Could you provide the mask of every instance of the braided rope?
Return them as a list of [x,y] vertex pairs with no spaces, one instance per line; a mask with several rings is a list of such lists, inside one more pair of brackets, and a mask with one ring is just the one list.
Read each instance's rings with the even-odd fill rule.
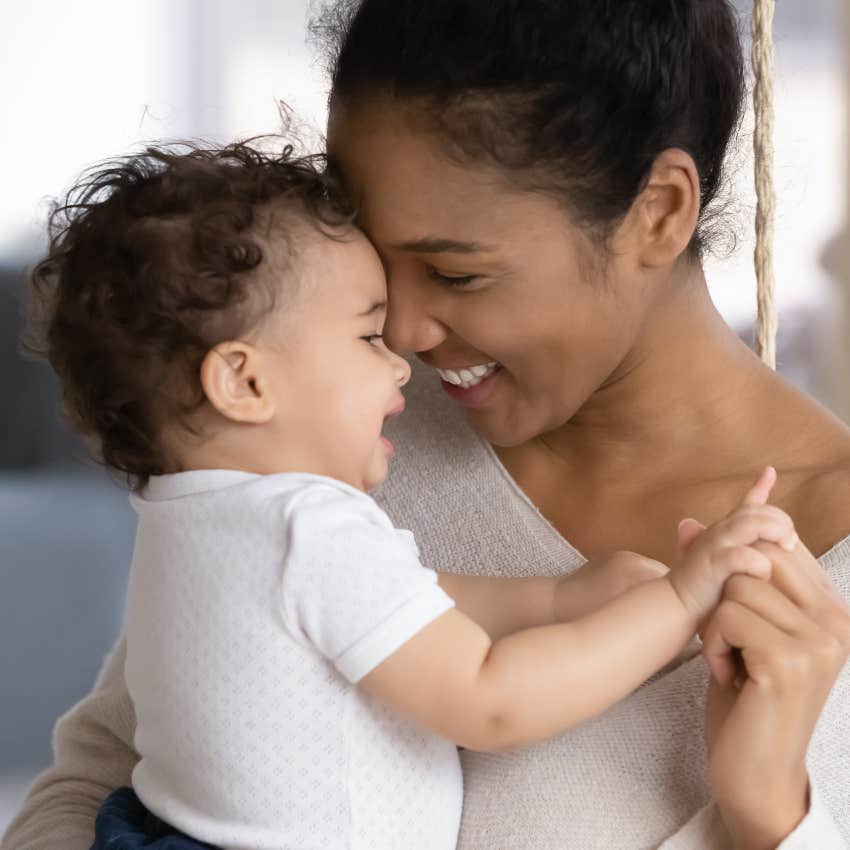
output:
[[772,368],[776,369],[776,339],[778,328],[778,319],[774,296],[773,240],[776,199],[773,178],[773,145],[774,123],[773,88],[773,22],[776,0],[754,0],[752,20],[752,64],[755,77],[754,96],[755,124],[754,140],[755,160],[755,181],[757,198],[755,263],[758,289],[758,314],[757,351],[763,362]]

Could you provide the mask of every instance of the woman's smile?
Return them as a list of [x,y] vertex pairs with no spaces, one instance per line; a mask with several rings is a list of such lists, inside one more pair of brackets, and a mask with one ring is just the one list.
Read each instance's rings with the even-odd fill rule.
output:
[[493,362],[485,364],[452,369],[438,368],[437,370],[444,381],[454,386],[459,386],[465,389],[476,386],[491,375],[500,365],[496,362]]
[[437,369],[442,381],[443,388],[447,394],[463,406],[468,408],[481,407],[490,402],[499,385],[502,371],[501,365],[497,363],[491,363],[482,366],[462,369],[458,371]]

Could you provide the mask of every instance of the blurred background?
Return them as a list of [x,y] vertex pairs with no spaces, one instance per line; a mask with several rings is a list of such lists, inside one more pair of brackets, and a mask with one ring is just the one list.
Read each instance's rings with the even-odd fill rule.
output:
[[[22,361],[15,351],[21,313],[19,291],[22,276],[44,247],[43,229],[50,199],[69,187],[82,168],[148,141],[187,138],[224,141],[279,129],[278,101],[285,100],[303,122],[305,135],[318,146],[325,117],[326,84],[321,64],[306,39],[308,0],[58,0],[9,1],[0,10],[0,147],[3,177],[0,199],[0,379],[5,386],[0,445],[0,834],[18,807],[33,776],[51,761],[50,734],[55,718],[89,691],[102,660],[119,633],[135,522],[123,490],[85,459],[84,450],[61,423],[54,380],[46,367]],[[847,94],[850,24],[844,21],[846,0],[809,0],[805,4],[777,3],[776,151],[778,200],[776,263],[780,316],[779,367],[791,380],[850,421],[850,280],[845,220],[848,196]],[[707,270],[715,300],[729,323],[750,341],[755,312],[752,254],[751,119],[747,119],[732,165],[730,223],[738,242],[733,254],[710,259]],[[739,1],[745,31],[751,3]]]

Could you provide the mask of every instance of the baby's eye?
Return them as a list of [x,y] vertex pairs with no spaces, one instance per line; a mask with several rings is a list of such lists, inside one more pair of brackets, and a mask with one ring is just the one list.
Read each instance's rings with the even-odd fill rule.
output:
[[471,283],[476,280],[479,276],[474,274],[466,275],[458,275],[456,276],[444,274],[432,267],[428,267],[427,272],[431,278],[445,285],[452,287],[461,287]]
[[376,334],[370,334],[360,338],[369,343],[373,345],[375,340],[379,340],[383,339],[382,334],[374,333]]

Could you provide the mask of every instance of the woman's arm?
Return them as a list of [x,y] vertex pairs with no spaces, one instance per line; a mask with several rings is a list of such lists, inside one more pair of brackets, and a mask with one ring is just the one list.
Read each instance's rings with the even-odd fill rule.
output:
[[102,801],[114,788],[130,784],[131,772],[139,758],[132,745],[136,725],[132,705],[124,679],[125,641],[121,639],[106,660],[92,692],[59,720],[54,731],[54,764],[39,776],[30,790],[20,812],[8,828],[2,840],[2,850],[89,850],[93,841],[95,816]]
[[[842,754],[841,743],[850,737],[850,671],[845,665],[850,649],[850,607],[802,543],[792,554],[766,544],[756,544],[773,563],[773,583],[755,583],[738,576],[727,582],[723,600],[706,629],[704,650],[714,672],[707,701],[706,732],[711,768],[712,801],[661,846],[661,850],[759,850],[846,850],[850,845],[850,814],[845,793],[850,784],[850,761]],[[817,723],[819,746],[810,753],[810,738]],[[845,580],[845,596],[850,589]]]
[[[846,820],[841,825],[835,818],[820,794],[817,784],[812,784],[809,812],[796,828],[778,846],[774,845],[776,850],[846,850],[850,845],[843,837],[841,827],[847,832],[850,825]],[[658,850],[729,850],[733,845],[716,803],[712,802],[697,813],[672,836],[659,846]]]
[[726,586],[723,600],[706,628],[704,652],[713,673],[707,702],[706,735],[709,748],[712,792],[737,850],[773,849],[804,827],[809,807],[806,757],[812,735],[829,696],[850,654],[850,607],[802,543],[792,554],[761,542],[757,547],[773,562],[772,584],[754,584],[738,576]]

